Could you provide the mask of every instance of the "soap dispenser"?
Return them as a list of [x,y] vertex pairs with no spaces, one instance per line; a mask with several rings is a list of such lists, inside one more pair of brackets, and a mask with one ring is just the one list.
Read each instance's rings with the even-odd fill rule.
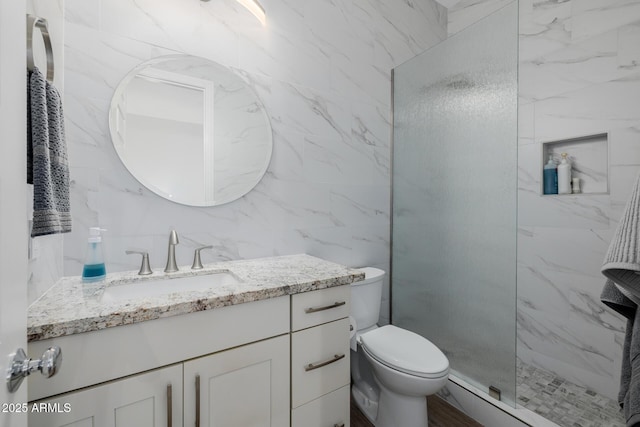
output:
[[106,230],[96,227],[91,227],[89,230],[89,236],[87,245],[87,249],[82,276],[82,280],[85,282],[93,282],[101,280],[106,277],[106,271],[103,252],[101,232]]
[[549,155],[548,163],[544,166],[543,181],[543,194],[558,194],[558,187],[557,164],[553,159],[553,155]]
[[561,155],[562,159],[560,164],[558,166],[558,194],[571,194],[571,165],[567,158],[568,154],[563,152]]

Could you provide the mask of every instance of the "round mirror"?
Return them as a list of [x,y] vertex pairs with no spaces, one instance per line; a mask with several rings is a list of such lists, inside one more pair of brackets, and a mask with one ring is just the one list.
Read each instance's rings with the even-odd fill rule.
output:
[[110,132],[115,149],[123,163],[138,181],[155,193],[171,201],[192,206],[212,206],[230,202],[249,192],[262,178],[270,161],[272,150],[272,132],[266,111],[255,93],[241,78],[228,68],[206,59],[184,55],[173,55],[152,59],[133,69],[119,84],[112,99],[109,117]]

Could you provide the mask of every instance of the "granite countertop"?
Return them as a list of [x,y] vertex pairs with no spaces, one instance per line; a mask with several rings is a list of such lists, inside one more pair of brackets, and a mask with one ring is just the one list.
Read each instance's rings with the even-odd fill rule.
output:
[[[203,270],[193,270],[184,265],[178,273],[155,272],[148,276],[138,276],[136,272],[109,273],[106,280],[95,283],[83,283],[80,277],[64,277],[29,307],[27,325],[28,341],[35,341],[86,332],[211,309],[348,284],[364,279],[363,272],[307,255],[292,255],[278,257],[222,262],[206,265]],[[153,297],[104,301],[103,296],[106,288],[139,281],[155,280],[207,274],[226,271],[234,275],[241,283],[229,285],[221,285],[202,291],[188,291],[182,292],[178,289],[173,293]]]

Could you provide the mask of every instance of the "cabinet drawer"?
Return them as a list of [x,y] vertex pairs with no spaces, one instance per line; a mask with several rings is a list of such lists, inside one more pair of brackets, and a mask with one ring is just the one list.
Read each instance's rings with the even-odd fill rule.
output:
[[297,408],[292,411],[292,427],[349,427],[350,423],[350,386],[348,385],[341,388]]
[[292,362],[291,366],[292,386],[292,407],[295,408],[350,383],[350,376],[349,320],[346,318],[292,334]]
[[345,285],[336,287],[315,291],[292,295],[292,331],[300,330],[346,317],[348,317],[350,308],[350,285]]

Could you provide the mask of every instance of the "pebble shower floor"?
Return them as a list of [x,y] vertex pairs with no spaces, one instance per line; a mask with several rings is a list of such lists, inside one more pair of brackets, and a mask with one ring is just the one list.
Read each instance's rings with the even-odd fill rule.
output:
[[572,383],[549,372],[524,363],[518,359],[517,368],[517,403],[555,423],[562,427],[625,427],[625,422],[617,402],[600,395],[589,389]]

